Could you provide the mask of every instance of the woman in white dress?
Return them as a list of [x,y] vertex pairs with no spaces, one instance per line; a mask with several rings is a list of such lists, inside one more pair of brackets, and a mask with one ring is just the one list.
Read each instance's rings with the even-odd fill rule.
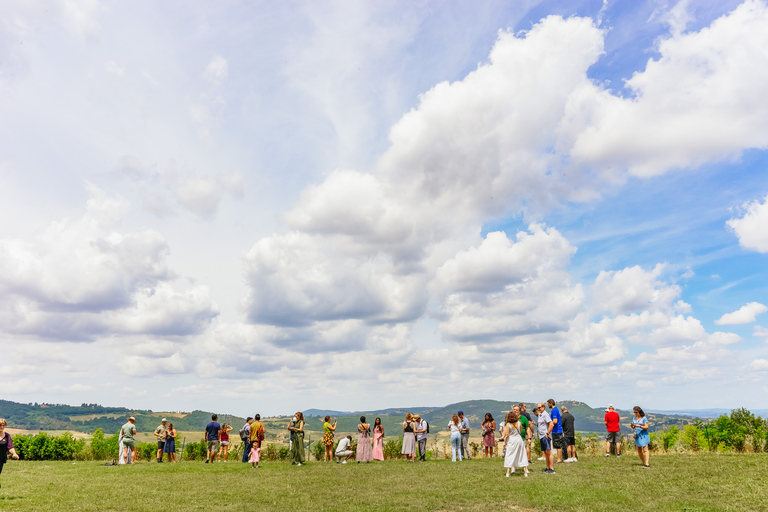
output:
[[504,429],[504,467],[507,468],[506,477],[508,477],[514,472],[516,467],[522,467],[524,470],[524,476],[528,477],[528,459],[524,442],[521,436],[522,429],[522,425],[519,419],[519,415],[512,411],[507,414]]

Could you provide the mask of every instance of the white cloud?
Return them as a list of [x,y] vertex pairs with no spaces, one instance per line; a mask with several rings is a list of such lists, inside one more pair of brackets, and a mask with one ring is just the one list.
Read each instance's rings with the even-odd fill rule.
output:
[[743,217],[731,219],[726,223],[736,234],[742,247],[762,253],[768,253],[768,195],[763,202],[756,201],[743,205],[746,211]]
[[715,321],[715,324],[720,325],[736,325],[750,323],[756,321],[756,316],[768,311],[768,307],[762,304],[756,302],[752,302],[743,306],[738,310],[731,313],[725,314],[719,319]]
[[115,62],[110,60],[110,61],[105,62],[104,67],[105,71],[112,74],[122,77],[125,73],[125,69],[116,64]]
[[750,368],[754,370],[761,371],[768,371],[768,360],[762,359],[756,359],[750,364]]
[[209,62],[206,68],[205,76],[210,82],[218,84],[228,75],[228,62],[224,57],[217,55]]
[[680,293],[680,288],[675,285],[667,285],[660,287],[658,278],[663,272],[666,266],[659,264],[650,272],[644,270],[640,267],[636,266],[618,271],[601,271],[596,280],[591,290],[595,309],[599,311],[609,310],[615,314],[620,314],[643,309],[663,307],[669,307],[673,298],[677,297]]
[[756,337],[760,337],[764,338],[766,343],[768,343],[768,328],[765,328],[761,326],[755,326],[754,328],[753,335]]

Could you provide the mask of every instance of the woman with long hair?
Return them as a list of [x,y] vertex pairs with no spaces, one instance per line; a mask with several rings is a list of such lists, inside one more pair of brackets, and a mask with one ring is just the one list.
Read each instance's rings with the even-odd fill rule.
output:
[[414,456],[416,451],[415,432],[415,425],[412,414],[408,412],[403,423],[403,442],[401,454],[406,455],[406,460],[409,462],[414,462]]
[[176,462],[175,458],[176,450],[175,442],[177,434],[177,431],[173,428],[173,423],[169,423],[167,428],[167,432],[166,441],[164,447],[164,451],[168,456],[168,462]]
[[380,417],[376,417],[373,429],[373,445],[372,456],[373,460],[383,461],[384,459],[383,446],[384,430]]
[[452,453],[452,462],[456,462],[457,453],[458,451],[458,460],[462,462],[462,458],[460,446],[461,441],[460,428],[460,424],[459,419],[457,414],[453,414],[452,418],[448,425],[450,430],[450,438]]
[[633,409],[635,417],[629,426],[635,433],[635,443],[639,457],[644,468],[650,468],[649,459],[649,450],[650,436],[648,431],[649,427],[649,423],[642,408],[636,405]]
[[300,466],[306,462],[306,458],[304,446],[304,427],[305,423],[303,413],[299,411],[296,415],[296,421],[289,428],[293,434],[293,440],[291,444],[290,455],[290,459],[293,464]]
[[506,477],[515,472],[515,467],[522,467],[524,470],[524,476],[528,477],[528,458],[524,443],[521,434],[523,430],[522,424],[519,420],[520,417],[518,413],[512,411],[507,414],[504,429],[504,466],[506,469]]
[[233,427],[225,423],[224,423],[221,428],[219,432],[220,444],[220,449],[218,455],[218,462],[221,462],[222,454],[224,458],[224,462],[228,461],[229,436],[229,432],[233,430]]
[[334,432],[336,429],[337,424],[337,420],[334,420],[333,424],[330,423],[330,416],[325,416],[323,425],[324,435],[321,443],[325,446],[325,452],[324,461],[333,461],[334,459],[333,449],[334,445]]
[[486,413],[484,421],[483,420],[482,424],[484,455],[485,458],[492,458],[495,446],[495,435],[496,423],[491,413]]
[[371,431],[370,426],[366,421],[366,416],[360,416],[360,423],[358,426],[358,440],[356,454],[356,459],[358,463],[363,462],[367,463],[373,460],[373,454],[370,435]]

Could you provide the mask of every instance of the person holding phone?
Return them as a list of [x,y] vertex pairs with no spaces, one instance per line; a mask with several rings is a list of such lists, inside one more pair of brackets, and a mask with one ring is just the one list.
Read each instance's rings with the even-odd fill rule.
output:
[[325,446],[325,452],[324,461],[333,461],[334,459],[333,449],[334,443],[334,432],[336,429],[337,424],[337,420],[335,418],[332,424],[330,422],[330,416],[325,416],[323,425],[324,435],[321,443]]
[[648,429],[649,429],[649,423],[642,408],[636,405],[633,409],[635,416],[629,426],[635,433],[635,443],[641,462],[646,469],[650,468],[649,459],[649,451],[650,437]]

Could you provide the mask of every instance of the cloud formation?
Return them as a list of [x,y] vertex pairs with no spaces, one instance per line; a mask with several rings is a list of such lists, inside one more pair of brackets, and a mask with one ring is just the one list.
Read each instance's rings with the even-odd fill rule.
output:
[[768,253],[768,195],[763,202],[754,201],[744,205],[745,214],[740,218],[734,218],[727,221],[727,226],[735,232],[739,240],[740,245],[744,248],[762,253]]
[[743,306],[738,310],[731,313],[724,314],[721,318],[715,321],[715,324],[720,325],[737,325],[749,323],[756,321],[756,316],[768,311],[768,306],[756,302],[752,302]]

